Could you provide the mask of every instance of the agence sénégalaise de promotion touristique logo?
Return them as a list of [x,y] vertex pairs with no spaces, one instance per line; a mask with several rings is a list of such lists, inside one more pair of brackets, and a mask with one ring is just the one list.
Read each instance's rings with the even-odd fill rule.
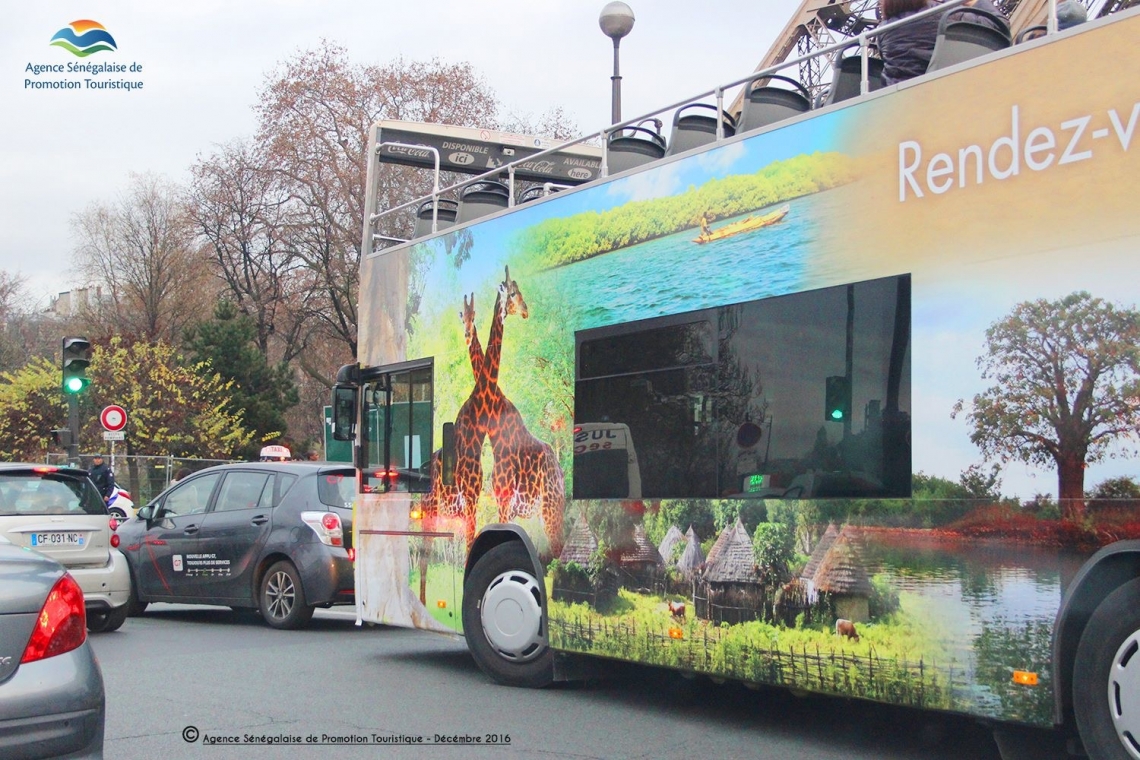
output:
[[57,31],[51,38],[49,45],[67,52],[80,60],[43,63],[28,62],[25,68],[24,90],[117,90],[134,91],[143,89],[144,83],[141,78],[142,64],[136,61],[128,63],[116,62],[90,62],[87,58],[99,53],[119,53],[119,47],[111,33],[99,22],[88,19],[75,20]]

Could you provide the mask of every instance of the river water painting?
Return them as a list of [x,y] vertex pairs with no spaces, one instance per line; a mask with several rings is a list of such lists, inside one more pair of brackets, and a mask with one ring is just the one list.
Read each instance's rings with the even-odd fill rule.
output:
[[[835,192],[826,192],[791,200],[788,216],[773,225],[702,245],[693,242],[700,228],[689,229],[554,269],[536,276],[535,288],[555,287],[576,318],[576,329],[586,329],[780,295],[804,289],[808,258],[829,208],[840,200]],[[743,215],[719,220],[712,225],[714,230],[752,216],[768,213],[769,207]]]

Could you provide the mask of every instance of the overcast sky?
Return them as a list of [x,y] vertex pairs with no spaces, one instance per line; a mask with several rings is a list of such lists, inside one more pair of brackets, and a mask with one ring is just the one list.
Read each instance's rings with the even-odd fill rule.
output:
[[[156,171],[182,182],[196,155],[221,142],[253,133],[251,104],[266,72],[298,50],[316,46],[323,37],[343,44],[355,60],[378,64],[398,57],[471,62],[497,94],[505,110],[539,114],[560,105],[583,131],[595,131],[609,122],[612,45],[597,27],[603,0],[433,0],[361,3],[292,0],[225,2],[210,0],[184,4],[106,0],[91,2],[10,4],[0,34],[0,84],[4,115],[0,127],[0,269],[26,276],[31,292],[46,305],[48,296],[83,284],[69,273],[74,244],[69,218],[94,201],[112,201],[133,172]],[[721,1],[713,5],[685,0],[629,0],[637,19],[633,32],[622,42],[623,116],[636,116],[753,71],[801,0]],[[142,64],[142,91],[51,91],[26,89],[27,65],[80,62]],[[80,59],[48,42],[58,30],[77,19],[97,20],[112,34],[119,48]]]

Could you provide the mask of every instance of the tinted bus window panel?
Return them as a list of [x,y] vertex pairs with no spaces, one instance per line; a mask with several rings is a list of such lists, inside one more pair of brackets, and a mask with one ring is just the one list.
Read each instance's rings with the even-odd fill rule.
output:
[[[903,275],[733,305],[687,315],[680,325],[676,316],[578,333],[574,424],[580,428],[605,423],[627,427],[631,446],[636,446],[642,497],[649,498],[786,497],[790,498],[901,497],[910,496],[910,277]],[[628,477],[616,474],[618,457],[581,457],[576,436],[574,498],[629,498]]]

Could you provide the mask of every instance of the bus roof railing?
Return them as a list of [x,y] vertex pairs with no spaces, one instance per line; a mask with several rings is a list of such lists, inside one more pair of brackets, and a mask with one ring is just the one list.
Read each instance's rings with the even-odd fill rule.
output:
[[[716,142],[723,140],[724,94],[726,90],[769,77],[784,69],[794,67],[821,57],[837,55],[856,45],[860,46],[861,68],[860,94],[869,93],[869,41],[882,33],[931,16],[940,15],[965,5],[971,0],[947,0],[929,8],[901,19],[863,30],[858,35],[791,60],[786,60],[639,116],[616,123],[600,130],[562,143],[479,174],[443,188],[439,188],[438,151],[432,192],[408,202],[369,214],[367,223],[373,241],[384,240],[401,244],[407,240],[375,233],[375,225],[380,219],[431,200],[438,201],[443,194],[458,190],[473,183],[501,177],[505,172],[508,176],[509,197],[508,207],[515,207],[515,169],[520,164],[551,155],[557,152],[598,139],[602,141],[601,179],[608,177],[609,137],[627,128],[646,121],[653,120],[661,114],[710,97],[715,97],[717,117]],[[1048,36],[1057,32],[1056,0],[1047,0]],[[374,150],[378,156],[383,144],[378,144]],[[433,232],[436,227],[433,210]],[[428,146],[415,146],[424,150]],[[375,160],[376,156],[370,156],[369,160]]]

